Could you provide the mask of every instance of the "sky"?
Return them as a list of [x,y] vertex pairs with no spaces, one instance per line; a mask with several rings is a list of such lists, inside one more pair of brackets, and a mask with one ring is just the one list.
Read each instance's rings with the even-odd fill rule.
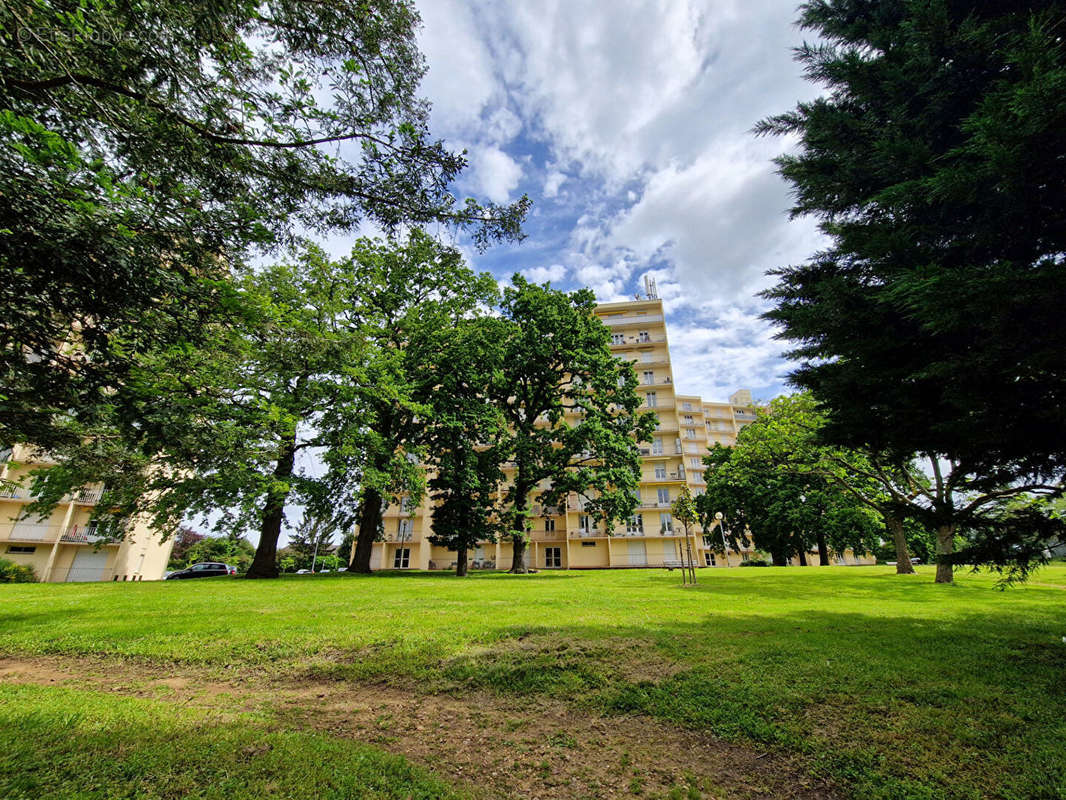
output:
[[758,316],[767,306],[755,293],[773,283],[766,270],[802,261],[823,245],[821,235],[811,219],[789,220],[790,193],[771,160],[792,143],[752,136],[754,122],[817,95],[817,88],[804,81],[791,51],[804,37],[794,24],[795,5],[764,0],[556,1],[417,0],[423,23],[419,41],[430,68],[422,92],[432,102],[431,131],[455,148],[466,148],[470,164],[456,186],[460,193],[505,204],[527,193],[533,202],[523,243],[497,245],[484,253],[465,248],[471,264],[504,280],[515,272],[568,290],[587,285],[601,302],[632,298],[647,274],[654,276],[665,305],[675,381],[680,391],[722,401],[740,387],[765,400],[787,390],[785,346]]

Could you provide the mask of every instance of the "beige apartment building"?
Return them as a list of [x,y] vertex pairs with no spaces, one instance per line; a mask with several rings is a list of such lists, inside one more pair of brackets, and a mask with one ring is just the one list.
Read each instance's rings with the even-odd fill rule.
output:
[[44,521],[25,513],[24,508],[32,499],[27,487],[29,471],[48,465],[48,457],[25,446],[18,446],[3,455],[0,478],[6,482],[0,486],[0,558],[32,567],[41,582],[127,581],[158,580],[164,576],[173,544],[172,538],[164,542],[144,524],[133,524],[124,538],[116,541],[100,536],[90,518],[92,510],[102,496],[103,486],[87,487],[67,498]]
[[[712,444],[735,445],[738,432],[757,418],[750,390],[737,390],[727,402],[713,402],[677,391],[673,373],[663,307],[653,288],[644,299],[598,305],[596,313],[611,331],[611,347],[616,357],[634,364],[645,408],[655,411],[659,421],[651,442],[640,444],[642,467],[638,506],[633,516],[609,532],[583,511],[582,498],[571,494],[564,507],[533,506],[531,541],[527,553],[527,565],[538,569],[659,567],[679,563],[686,545],[682,528],[672,517],[670,508],[685,486],[696,496],[704,491],[702,456]],[[428,541],[432,531],[432,502],[427,498],[415,506],[406,499],[398,506],[389,506],[384,513],[385,542],[375,543],[371,563],[373,569],[451,569],[457,554]],[[751,556],[751,551],[728,551],[724,558],[713,542],[723,543],[717,524],[710,531],[692,530],[688,543],[699,567],[737,566]],[[483,542],[469,555],[471,568],[510,568],[512,552],[510,541]],[[837,556],[837,563],[870,563],[870,558],[857,559],[851,552]]]

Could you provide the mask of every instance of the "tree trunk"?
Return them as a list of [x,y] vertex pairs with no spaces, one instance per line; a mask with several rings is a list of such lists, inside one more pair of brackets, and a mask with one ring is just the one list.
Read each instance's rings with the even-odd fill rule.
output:
[[816,537],[820,566],[826,566],[830,565],[828,549],[825,537],[824,531],[820,530],[816,533]]
[[[277,562],[277,546],[283,520],[285,503],[290,492],[286,490],[269,493],[262,512],[259,541],[253,560],[245,577],[254,579],[261,578],[277,578],[279,574]],[[295,451],[295,434],[281,454],[274,470],[274,477],[281,481],[287,481],[293,474]]]
[[457,577],[463,577],[467,576],[468,570],[468,551],[466,545],[460,545],[457,551],[457,556],[456,573]]
[[798,554],[799,562],[799,566],[808,566],[806,552],[801,548]]
[[939,525],[936,533],[937,567],[935,583],[953,583],[953,565],[944,560],[944,556],[950,556],[954,551],[954,536],[955,524]]
[[524,535],[512,535],[512,546],[513,552],[512,561],[512,565],[509,571],[512,574],[526,574],[528,571],[525,561],[525,554],[527,543]]
[[773,566],[788,566],[788,560],[783,551],[776,550],[771,552],[772,562]]
[[516,481],[515,503],[513,520],[512,549],[512,565],[508,573],[515,574],[526,574],[528,570],[525,561],[525,552],[527,544],[526,533],[528,499],[532,486],[526,478],[521,466],[519,466]]
[[892,535],[896,553],[896,574],[914,574],[915,571],[911,562],[904,531],[903,519],[893,515],[885,515],[884,519],[886,527]]
[[364,490],[360,510],[360,519],[359,528],[354,549],[354,555],[350,569],[354,572],[365,573],[371,573],[370,561],[373,545],[378,536],[382,515],[382,495],[378,490],[369,488]]

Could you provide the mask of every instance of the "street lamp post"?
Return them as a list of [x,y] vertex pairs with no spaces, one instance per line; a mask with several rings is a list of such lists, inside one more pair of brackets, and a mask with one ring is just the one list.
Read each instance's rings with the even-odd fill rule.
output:
[[715,513],[715,518],[719,523],[720,534],[723,542],[723,555],[725,559],[727,568],[730,566],[728,554],[728,546],[725,534],[725,515],[720,511]]

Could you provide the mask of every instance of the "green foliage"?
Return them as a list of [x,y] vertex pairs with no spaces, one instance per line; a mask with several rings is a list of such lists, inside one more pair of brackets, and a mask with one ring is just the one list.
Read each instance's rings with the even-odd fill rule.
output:
[[226,563],[237,568],[238,573],[245,573],[251,565],[255,549],[247,539],[231,537],[205,537],[188,548],[181,567],[189,566],[195,563],[206,561],[217,561]]
[[695,500],[706,530],[721,512],[725,516],[724,531],[734,547],[747,544],[749,532],[755,546],[770,553],[775,564],[782,565],[790,558],[817,549],[821,563],[827,564],[829,549],[841,554],[850,548],[857,553],[870,551],[877,545],[879,532],[883,529],[876,511],[876,487],[860,473],[849,473],[840,467],[845,458],[862,464],[862,454],[819,446],[815,438],[821,422],[818,411],[808,396],[775,398],[768,411],[760,411],[756,420],[741,431],[734,449],[716,444],[705,458],[707,490]]
[[496,282],[488,273],[474,274],[456,249],[441,245],[417,230],[403,244],[390,244],[360,239],[344,263],[359,288],[359,298],[352,311],[365,343],[364,379],[359,386],[359,397],[365,412],[354,424],[358,449],[326,454],[327,463],[343,463],[354,456],[366,462],[360,476],[358,514],[339,521],[342,528],[357,520],[359,528],[353,569],[368,572],[371,547],[380,534],[382,506],[405,495],[413,502],[420,500],[425,488],[425,472],[419,464],[434,409],[431,400],[442,374],[450,369],[440,345],[466,319],[494,301],[497,295]]
[[0,583],[35,583],[38,579],[34,570],[31,566],[19,564],[7,559],[0,559]]
[[1066,429],[1060,409],[1066,383],[1062,366],[1063,308],[1066,303],[1066,195],[1060,189],[1066,182],[1066,40],[1066,6],[1053,0],[1023,5],[820,0],[802,5],[800,23],[820,40],[799,49],[797,56],[809,79],[822,87],[821,97],[759,124],[758,132],[798,137],[799,151],[777,160],[797,199],[793,214],[817,216],[832,245],[805,263],[776,271],[779,283],[765,295],[776,302],[766,317],[779,324],[801,366],[790,376],[795,385],[811,390],[828,414],[823,436],[835,444],[865,448],[897,467],[918,453],[925,457],[934,488],[926,502],[908,500],[909,508],[937,531],[941,581],[950,581],[954,530],[962,525],[983,533],[966,558],[989,560],[1022,577],[1048,528],[1045,516],[1017,514],[1005,521],[1001,499],[1030,492],[1060,493],[1066,462]]
[[839,441],[907,452],[928,452],[967,462],[979,475],[1005,469],[1020,475],[1056,468],[1066,451],[1066,428],[1057,409],[1066,378],[1061,368],[1062,307],[1066,296],[1066,201],[1059,189],[1066,181],[1062,153],[1066,146],[1066,45],[1061,36],[1066,6],[1054,0],[1024,5],[889,2],[873,4],[854,0],[821,0],[802,5],[800,24],[820,39],[797,52],[807,77],[824,89],[821,97],[761,123],[760,132],[799,136],[799,152],[779,158],[782,173],[794,188],[796,203],[792,213],[818,216],[833,244],[805,265],[781,270],[771,319],[778,321],[803,363],[792,379],[815,394],[830,412],[829,435]]
[[330,555],[335,529],[326,521],[305,514],[297,528],[289,534],[285,555],[292,558],[292,568],[286,571],[294,571],[300,569],[311,569],[313,562],[316,570],[324,566],[323,559]]
[[234,0],[207,3],[13,0],[0,6],[0,168],[0,259],[5,277],[0,293],[0,374],[5,389],[0,442],[29,441],[44,445],[78,438],[62,425],[71,408],[85,421],[94,417],[96,404],[125,404],[122,385],[138,354],[192,340],[205,321],[227,317],[234,301],[227,277],[255,255],[293,242],[297,232],[349,231],[368,220],[390,231],[411,224],[438,223],[470,229],[479,247],[503,238],[518,238],[528,199],[506,208],[458,200],[449,189],[467,162],[428,135],[428,106],[416,93],[426,68],[415,39],[420,18],[409,2],[311,3],[283,0],[265,6]]
[[499,490],[504,479],[503,464],[509,454],[506,421],[500,407],[492,401],[492,387],[503,367],[503,334],[507,326],[501,319],[481,317],[460,322],[455,328],[444,331],[435,344],[439,354],[434,360],[439,366],[437,377],[427,402],[433,410],[426,436],[429,465],[433,472],[428,484],[434,501],[432,543],[458,552],[457,574],[465,575],[467,551],[483,540],[493,541],[503,532],[502,511],[498,506]]
[[[637,378],[632,366],[612,357],[607,327],[594,315],[595,297],[587,288],[569,294],[528,282],[517,273],[504,291],[500,316],[508,325],[502,333],[500,375],[493,391],[495,401],[502,410],[509,429],[508,451],[512,454],[515,473],[504,497],[510,511],[508,523],[516,557],[512,571],[525,572],[524,545],[528,538],[529,497],[534,493],[537,500],[550,506],[565,502],[569,493],[578,493],[585,501],[588,514],[599,517],[609,531],[614,521],[628,517],[635,507],[640,465],[636,442],[649,441],[655,424],[654,413],[637,411],[642,401],[636,390]],[[577,421],[568,420],[566,414],[577,414]]]
[[174,540],[167,568],[171,570],[182,569],[190,563],[187,558],[188,551],[196,544],[204,539],[204,535],[186,526],[182,526],[174,536]]

